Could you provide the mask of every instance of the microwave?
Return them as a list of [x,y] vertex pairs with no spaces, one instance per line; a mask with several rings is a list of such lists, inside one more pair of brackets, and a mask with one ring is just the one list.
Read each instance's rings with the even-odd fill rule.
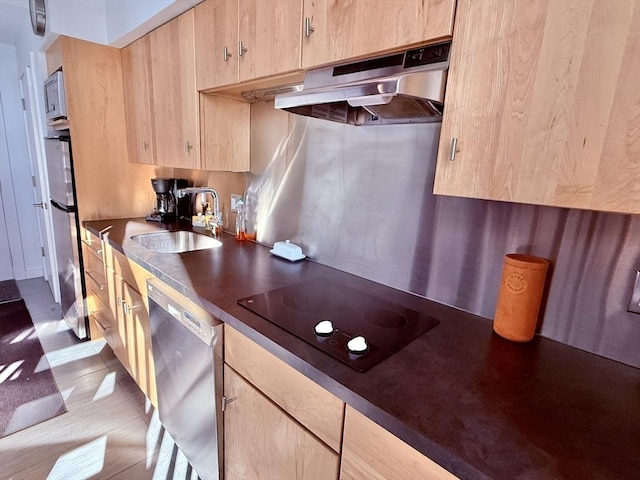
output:
[[50,121],[67,118],[66,100],[65,93],[63,73],[62,71],[57,71],[47,78],[44,84],[45,111],[47,120]]

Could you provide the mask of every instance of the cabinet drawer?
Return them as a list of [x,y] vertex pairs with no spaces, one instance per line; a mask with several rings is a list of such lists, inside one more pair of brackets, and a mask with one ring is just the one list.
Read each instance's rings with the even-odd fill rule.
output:
[[114,322],[113,317],[107,303],[103,302],[98,296],[94,295],[89,298],[88,305],[89,314],[96,325],[101,335],[108,341],[110,337]]
[[87,246],[87,250],[91,250],[94,254],[100,258],[102,258],[103,254],[103,248],[101,239],[97,236],[92,233],[88,230],[84,230],[85,232],[85,240],[82,242]]
[[102,258],[97,256],[88,249],[88,254],[85,256],[84,261],[85,265],[84,266],[86,275],[95,281],[93,282],[98,285],[106,286],[106,280],[103,261],[102,263]]
[[392,478],[396,480],[412,480],[416,479],[433,480],[454,480],[458,478],[353,408],[347,405],[346,412],[340,480],[384,480]]
[[97,275],[89,272],[85,272],[86,283],[89,296],[95,296],[99,298],[105,305],[109,305],[109,293],[108,286],[106,280],[102,283],[98,280]]
[[332,394],[243,335],[229,326],[225,326],[225,362],[260,390],[274,402],[317,436],[336,452],[340,452],[341,447],[344,410],[344,403]]

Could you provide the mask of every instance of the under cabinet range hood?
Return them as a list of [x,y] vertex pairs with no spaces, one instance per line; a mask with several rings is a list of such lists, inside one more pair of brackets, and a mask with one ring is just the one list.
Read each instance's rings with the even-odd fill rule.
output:
[[275,108],[302,115],[353,125],[371,125],[437,122],[441,121],[449,58],[450,42],[410,49],[402,52],[351,63],[313,69],[306,72],[303,85],[296,87],[297,91],[276,95],[274,102]]

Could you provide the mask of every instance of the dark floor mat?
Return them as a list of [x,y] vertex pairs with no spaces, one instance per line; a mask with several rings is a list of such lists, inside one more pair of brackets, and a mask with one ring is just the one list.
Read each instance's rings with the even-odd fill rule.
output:
[[23,300],[0,304],[0,365],[4,365],[0,373],[0,438],[67,412],[64,401],[58,389],[26,306]]
[[12,278],[11,280],[0,281],[0,304],[3,303],[10,302],[18,300],[22,298],[16,283]]

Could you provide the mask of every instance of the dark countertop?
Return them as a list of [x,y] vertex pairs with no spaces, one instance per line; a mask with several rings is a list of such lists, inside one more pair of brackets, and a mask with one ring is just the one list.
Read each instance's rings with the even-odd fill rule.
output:
[[[221,248],[178,254],[156,254],[131,241],[130,235],[172,226],[149,223],[140,218],[84,222],[86,227],[95,234],[110,226],[104,239],[184,295],[205,305],[211,312],[409,444],[462,479],[623,479],[640,478],[640,370],[540,337],[526,344],[511,343],[492,332],[492,321],[379,284],[306,260],[294,263],[269,255],[269,248],[253,242],[237,242],[232,235],[223,234]],[[238,299],[316,277],[325,277],[438,318],[440,324],[365,373],[357,372],[237,304]]]

